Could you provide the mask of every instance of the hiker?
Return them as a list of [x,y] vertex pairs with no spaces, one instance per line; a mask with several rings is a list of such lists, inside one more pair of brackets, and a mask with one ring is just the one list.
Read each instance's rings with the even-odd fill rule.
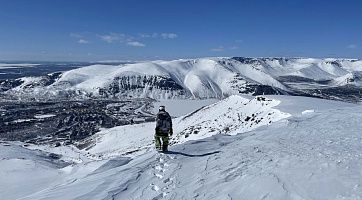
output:
[[[160,151],[166,151],[168,150],[169,138],[173,133],[172,125],[172,121],[171,117],[167,111],[166,113],[165,106],[160,106],[159,109],[159,111],[156,118],[155,139],[155,145],[157,150]],[[162,139],[162,143],[161,141]]]

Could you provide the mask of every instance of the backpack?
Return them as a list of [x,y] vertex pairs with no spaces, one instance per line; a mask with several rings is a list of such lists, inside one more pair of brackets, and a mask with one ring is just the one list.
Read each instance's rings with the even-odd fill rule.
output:
[[172,128],[172,121],[170,116],[169,113],[168,113],[164,111],[160,111],[157,115],[156,120],[156,130],[162,132],[160,133],[168,134],[168,133]]

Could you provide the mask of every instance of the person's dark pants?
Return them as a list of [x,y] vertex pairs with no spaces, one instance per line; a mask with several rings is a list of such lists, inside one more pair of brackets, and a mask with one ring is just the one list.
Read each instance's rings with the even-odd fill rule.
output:
[[169,143],[169,136],[167,135],[161,135],[155,134],[155,145],[157,150],[167,151]]

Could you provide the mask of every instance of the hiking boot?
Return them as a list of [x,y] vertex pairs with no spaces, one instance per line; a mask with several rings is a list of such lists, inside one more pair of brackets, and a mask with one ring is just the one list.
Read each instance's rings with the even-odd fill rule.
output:
[[164,145],[163,147],[162,145],[162,151],[168,151],[168,146]]

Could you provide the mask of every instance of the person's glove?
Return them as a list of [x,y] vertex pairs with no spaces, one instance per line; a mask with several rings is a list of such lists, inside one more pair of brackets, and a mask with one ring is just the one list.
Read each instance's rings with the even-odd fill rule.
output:
[[173,131],[172,127],[169,131],[169,135],[172,136],[173,132]]
[[155,128],[155,133],[157,134],[159,132],[159,128]]

